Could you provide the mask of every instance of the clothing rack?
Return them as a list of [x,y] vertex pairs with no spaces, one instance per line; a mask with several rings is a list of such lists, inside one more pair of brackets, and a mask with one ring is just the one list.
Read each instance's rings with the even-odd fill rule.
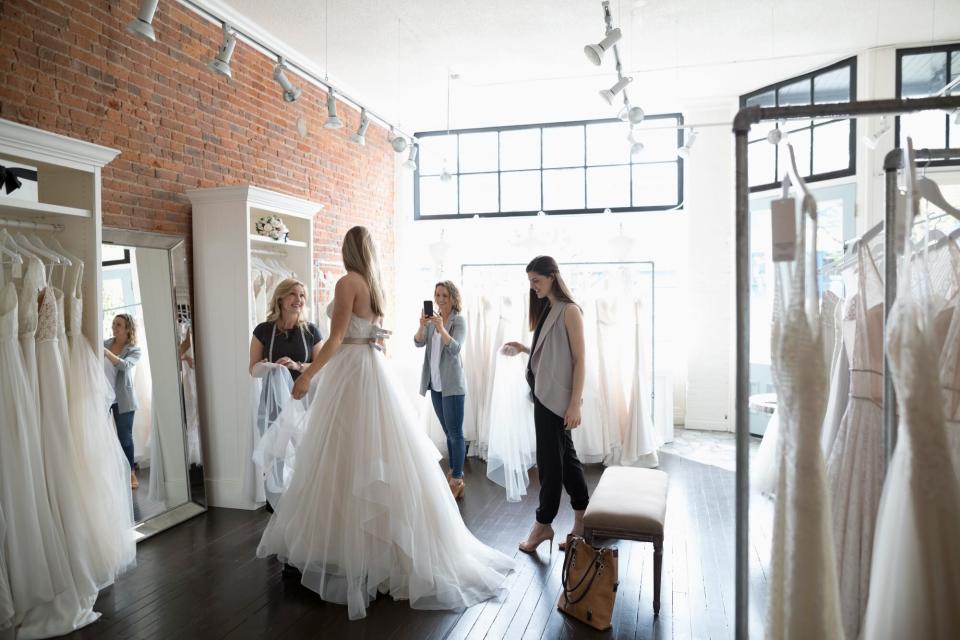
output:
[[0,218],[0,227],[18,228],[42,231],[50,231],[59,232],[64,230],[64,226],[59,224],[26,221],[4,218]]
[[[634,265],[649,265],[651,278],[650,305],[650,350],[651,366],[650,389],[651,404],[649,412],[652,419],[655,414],[655,390],[656,386],[655,375],[656,368],[655,341],[655,281],[656,275],[655,262],[650,260],[642,261],[590,261],[558,262],[559,266],[581,267],[586,266],[605,266],[612,267]],[[461,267],[461,284],[464,280],[464,269],[471,268],[510,267],[526,268],[526,263],[463,263]]]
[[[738,112],[733,121],[736,161],[735,185],[736,199],[735,228],[736,256],[736,404],[735,408],[736,430],[736,467],[735,634],[737,640],[748,639],[749,537],[749,316],[750,303],[748,137],[752,125],[765,121],[881,115],[896,115],[931,110],[951,111],[960,107],[960,96],[913,99],[892,99],[787,107],[745,107]],[[888,207],[895,198],[887,191]],[[885,265],[888,270],[892,260],[887,256]]]
[[286,257],[287,253],[283,251],[272,250],[266,249],[251,249],[251,254],[269,256]]
[[[884,166],[886,184],[885,189],[886,201],[884,227],[888,231],[885,236],[885,253],[884,304],[885,320],[888,316],[896,297],[897,278],[896,265],[896,239],[897,209],[896,205],[898,193],[897,181],[898,171],[904,168],[904,150],[898,148],[890,151],[885,157]],[[889,363],[885,356],[884,361],[884,434],[886,461],[890,460],[896,443],[897,429],[895,393]],[[921,160],[951,159],[960,158],[960,149],[920,149],[914,151],[914,162]],[[884,341],[884,353],[886,348]]]

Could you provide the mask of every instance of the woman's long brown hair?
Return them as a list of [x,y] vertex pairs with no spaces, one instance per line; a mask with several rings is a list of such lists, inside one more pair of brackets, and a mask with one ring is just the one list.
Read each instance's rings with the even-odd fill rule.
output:
[[[554,281],[551,291],[556,299],[576,305],[570,290],[561,276],[557,262],[551,256],[537,256],[526,267],[526,273],[534,273],[546,277],[553,277]],[[529,293],[529,327],[531,331],[535,330],[541,316],[550,304],[546,295],[543,299],[538,298],[535,292],[531,289]]]

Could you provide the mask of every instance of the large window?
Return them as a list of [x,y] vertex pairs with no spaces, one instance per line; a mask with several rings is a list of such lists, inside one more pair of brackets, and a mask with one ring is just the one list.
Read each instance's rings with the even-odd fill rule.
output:
[[[768,127],[753,126],[748,144],[749,170],[748,180],[751,191],[760,191],[779,187],[785,168],[785,148],[772,146],[765,137],[771,128],[781,128],[793,146],[800,174],[810,182],[855,175],[855,122],[849,119],[828,119],[794,120],[774,124]],[[740,97],[741,106],[777,107],[835,103],[856,100],[856,58],[850,58],[820,70],[773,84]]]
[[[918,98],[938,95],[949,83],[960,77],[960,44],[942,46],[897,50],[897,98]],[[907,136],[911,136],[915,148],[954,148],[960,144],[960,114],[937,111],[927,111],[897,117],[897,134],[898,146],[905,146]],[[959,160],[932,161],[930,166],[960,164]],[[960,95],[960,84],[950,91],[948,95]]]
[[664,210],[679,207],[682,202],[682,162],[676,151],[683,143],[682,115],[678,114],[647,116],[634,132],[634,139],[643,144],[643,150],[631,155],[630,125],[617,119],[418,133],[420,162],[415,177],[415,215],[416,219],[533,215],[541,211],[553,214]]

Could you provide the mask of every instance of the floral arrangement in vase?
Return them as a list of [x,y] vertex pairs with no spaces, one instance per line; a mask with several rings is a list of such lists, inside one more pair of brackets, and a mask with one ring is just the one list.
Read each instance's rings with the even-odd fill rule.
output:
[[289,230],[280,218],[276,214],[262,217],[256,221],[255,228],[258,235],[269,237],[274,240],[282,240],[287,242]]

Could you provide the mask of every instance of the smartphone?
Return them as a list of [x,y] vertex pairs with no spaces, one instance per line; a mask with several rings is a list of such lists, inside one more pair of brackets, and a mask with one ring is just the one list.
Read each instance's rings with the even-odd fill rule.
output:
[[423,312],[426,318],[431,318],[434,314],[433,300],[425,300],[423,303]]

